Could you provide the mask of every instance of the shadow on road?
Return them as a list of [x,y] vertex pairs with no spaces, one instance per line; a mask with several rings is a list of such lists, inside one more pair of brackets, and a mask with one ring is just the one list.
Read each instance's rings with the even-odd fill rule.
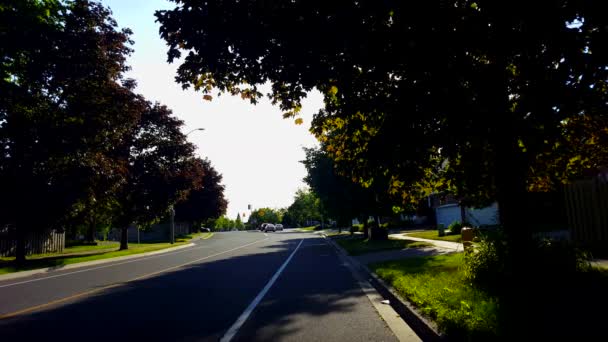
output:
[[[165,341],[218,340],[264,286],[293,250],[300,239],[291,238],[254,249],[257,253],[211,260],[150,278],[127,283],[60,306],[0,321],[0,335],[4,341],[27,341],[37,339],[57,338],[65,341],[88,340],[161,340]],[[278,338],[295,332],[303,327],[288,323],[294,316],[320,316],[352,310],[352,298],[362,296],[352,281],[348,282],[310,281],[314,277],[322,279],[336,272],[335,268],[325,268],[307,264],[306,258],[295,258],[259,308],[272,307],[289,297],[289,306],[281,310],[265,310],[262,325],[280,326],[283,330],[275,330],[273,337]],[[305,246],[316,239],[308,239],[303,243],[302,251],[323,246]]]

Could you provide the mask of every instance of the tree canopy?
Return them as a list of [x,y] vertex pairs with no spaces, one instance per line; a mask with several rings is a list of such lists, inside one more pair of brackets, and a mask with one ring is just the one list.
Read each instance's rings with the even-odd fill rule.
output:
[[252,224],[255,228],[263,223],[280,223],[282,219],[282,215],[280,210],[275,209],[266,207],[253,210],[249,217],[248,222],[251,226]]
[[[513,228],[525,226],[525,221],[517,215],[518,200],[527,189],[553,188],[607,162],[606,153],[597,145],[606,138],[608,51],[608,21],[600,2],[559,0],[532,2],[520,0],[507,2],[487,0],[441,1],[290,1],[286,2],[177,0],[177,8],[157,12],[161,36],[169,45],[168,60],[172,62],[182,57],[176,79],[185,87],[192,86],[206,94],[216,91],[238,94],[254,103],[262,96],[258,87],[269,81],[273,86],[268,96],[284,110],[286,118],[296,116],[308,91],[316,88],[324,94],[325,107],[315,117],[312,130],[342,173],[346,172],[365,185],[382,182],[389,193],[399,195],[406,204],[434,191],[451,190],[473,204],[482,204],[498,198],[502,225]],[[577,145],[582,139],[592,146],[583,154]],[[573,131],[585,134],[584,138],[574,136]]]
[[323,221],[323,209],[320,201],[316,194],[308,189],[298,189],[294,197],[294,202],[287,208],[282,221],[286,226],[293,227],[302,227],[311,221],[315,221],[319,222]]
[[224,195],[225,186],[222,183],[222,175],[217,172],[208,159],[197,159],[196,161],[201,167],[203,174],[200,188],[191,190],[186,199],[178,203],[175,208],[176,212],[176,220],[192,222],[198,224],[205,222],[211,219],[216,219],[226,214],[228,202]]
[[[153,104],[134,92],[135,82],[123,76],[129,68],[126,61],[131,51],[130,29],[120,29],[107,8],[97,2],[85,0],[6,0],[0,6],[0,189],[0,224],[10,226],[17,242],[16,254],[18,262],[25,260],[25,238],[28,233],[43,230],[69,228],[85,225],[89,227],[89,238],[94,239],[95,228],[113,223],[124,229],[130,224],[148,225],[164,215],[168,207],[184,197],[190,189],[199,187],[204,172],[202,163],[194,159],[194,148],[180,131],[183,123],[173,117],[171,111],[163,105]],[[126,248],[126,234],[122,246]]]

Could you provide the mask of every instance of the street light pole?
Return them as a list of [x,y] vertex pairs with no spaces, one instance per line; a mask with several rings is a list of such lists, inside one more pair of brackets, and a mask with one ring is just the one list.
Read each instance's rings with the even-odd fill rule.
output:
[[174,222],[175,216],[175,211],[173,206],[171,206],[170,209],[170,243],[173,244],[174,244],[175,240],[175,226]]
[[192,130],[185,134],[185,136],[187,136],[195,131],[203,131],[206,129],[204,128],[196,128]]
[[[170,243],[173,244],[175,243],[175,221],[174,223],[175,217],[175,210],[173,205],[171,205],[170,210]],[[186,137],[190,134],[196,131],[203,131],[206,129],[204,128],[199,127],[191,130],[185,134]]]

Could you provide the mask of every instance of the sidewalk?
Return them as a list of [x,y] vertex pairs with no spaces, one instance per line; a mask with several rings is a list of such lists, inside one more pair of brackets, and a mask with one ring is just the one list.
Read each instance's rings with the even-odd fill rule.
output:
[[462,243],[453,242],[449,241],[436,240],[420,238],[410,236],[406,234],[400,234],[390,234],[389,237],[394,239],[409,240],[426,242],[430,243],[439,248],[445,249],[449,250],[453,252],[461,252],[465,250]]

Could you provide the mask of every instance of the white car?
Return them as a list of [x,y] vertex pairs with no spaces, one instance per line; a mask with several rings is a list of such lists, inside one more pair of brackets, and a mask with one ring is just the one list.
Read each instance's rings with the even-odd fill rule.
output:
[[278,230],[282,231],[283,229],[283,225],[281,224],[276,224],[275,227],[276,230]]
[[264,232],[266,232],[270,231],[275,232],[276,230],[276,226],[273,224],[266,224],[263,229]]

